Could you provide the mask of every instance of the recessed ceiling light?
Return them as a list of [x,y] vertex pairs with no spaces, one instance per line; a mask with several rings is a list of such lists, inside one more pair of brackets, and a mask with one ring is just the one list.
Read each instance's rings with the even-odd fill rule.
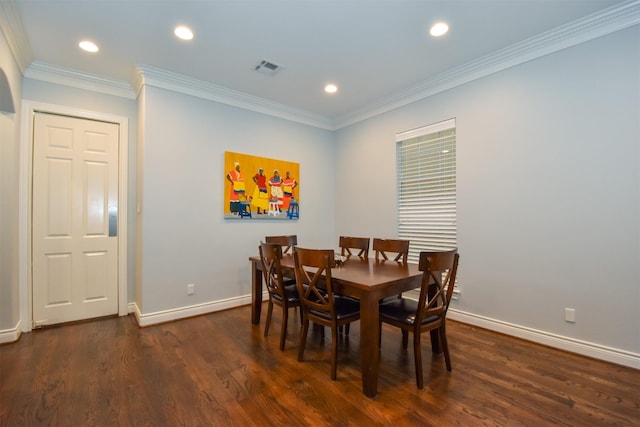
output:
[[179,26],[175,28],[174,33],[177,37],[183,40],[192,40],[194,36],[193,33],[188,27],[184,26]]
[[449,29],[449,27],[446,23],[442,22],[437,22],[432,26],[430,30],[430,34],[435,37],[438,37],[443,35],[447,33]]
[[94,43],[90,41],[86,40],[84,40],[79,43],[79,47],[84,50],[88,52],[94,53],[99,51],[99,50],[98,46]]
[[332,94],[337,92],[338,89],[336,85],[334,84],[327,84],[325,87],[325,92]]

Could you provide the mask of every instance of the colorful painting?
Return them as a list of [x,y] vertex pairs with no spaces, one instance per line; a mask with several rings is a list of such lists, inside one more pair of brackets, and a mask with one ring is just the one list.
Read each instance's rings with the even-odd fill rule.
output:
[[300,213],[300,197],[299,164],[294,162],[266,158],[231,152],[225,152],[225,186],[224,215],[225,219],[236,219],[240,220],[259,219],[298,220]]

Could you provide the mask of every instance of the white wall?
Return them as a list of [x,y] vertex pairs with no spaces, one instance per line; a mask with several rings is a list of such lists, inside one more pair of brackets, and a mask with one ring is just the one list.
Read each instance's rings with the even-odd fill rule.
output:
[[[640,26],[635,26],[475,81],[338,131],[335,175],[340,178],[336,188],[336,232],[374,236],[397,236],[394,134],[454,117],[457,122],[458,245],[461,255],[460,279],[461,295],[454,308],[472,317],[483,319],[619,351],[640,355],[640,134]],[[576,324],[564,322],[564,307],[576,309]]]
[[[251,283],[249,256],[256,256],[258,243],[269,234],[298,234],[298,245],[335,247],[333,214],[334,210],[333,136],[331,132],[145,85],[140,101],[145,115],[141,131],[143,152],[138,155],[141,189],[138,195],[141,208],[141,229],[139,234],[141,251],[141,294],[137,303],[143,315],[250,295]],[[223,191],[227,191],[224,166],[224,151],[230,151],[300,163],[301,207],[299,221],[264,220],[254,221],[223,220]],[[195,283],[195,295],[187,296],[186,284]],[[244,170],[246,178],[252,172]]]
[[[7,77],[14,106],[16,113],[0,112],[0,262],[0,343],[5,341],[3,331],[8,331],[7,340],[17,339],[19,332],[18,324],[19,320],[18,261],[18,217],[19,137],[20,115],[22,91],[22,76],[2,32],[0,32],[0,67]],[[2,96],[9,95],[3,92]]]

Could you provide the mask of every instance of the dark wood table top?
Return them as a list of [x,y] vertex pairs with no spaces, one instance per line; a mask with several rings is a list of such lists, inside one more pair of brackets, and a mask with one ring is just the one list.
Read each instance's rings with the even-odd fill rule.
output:
[[[374,288],[388,287],[399,282],[405,282],[409,279],[421,278],[422,273],[418,268],[418,264],[404,264],[393,261],[377,261],[371,258],[365,260],[359,257],[349,257],[344,262],[332,269],[332,277],[336,283],[348,287],[359,289],[366,292],[370,291]],[[293,255],[289,254],[283,256],[281,263],[282,268],[293,270],[295,265]],[[251,262],[260,262],[259,257],[250,257]],[[420,286],[419,279],[414,288]]]

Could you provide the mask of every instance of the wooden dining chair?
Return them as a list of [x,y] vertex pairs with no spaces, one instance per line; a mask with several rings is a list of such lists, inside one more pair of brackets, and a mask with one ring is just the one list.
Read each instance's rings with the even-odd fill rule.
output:
[[[356,255],[362,259],[368,260],[370,242],[369,238],[360,237],[340,236],[339,241],[339,245],[341,249],[341,255],[348,257],[354,256],[350,249],[358,250]],[[349,335],[350,328],[349,323],[339,328],[340,333],[344,333],[345,335]],[[356,301],[359,301],[355,298],[347,297]]]
[[[267,243],[276,244],[281,246],[283,250],[283,255],[292,254],[294,248],[297,244],[297,235],[276,235],[272,236],[265,236],[265,242]],[[291,281],[295,284],[295,274],[290,271],[285,271],[284,274],[285,279]]]
[[294,251],[295,270],[298,290],[302,304],[303,313],[302,328],[299,345],[298,356],[299,361],[303,360],[309,326],[309,322],[329,327],[331,331],[332,340],[331,379],[335,380],[337,376],[337,360],[338,328],[360,319],[359,302],[334,294],[333,290],[331,269],[335,267],[334,251],[330,249],[308,249],[296,247]]
[[[375,252],[375,260],[379,262],[382,261],[388,261],[394,256],[393,261],[398,262],[403,264],[407,264],[410,241],[401,239],[389,239],[373,238],[373,249]],[[383,298],[380,302],[384,304],[396,299],[395,296]],[[396,298],[401,298],[403,293],[399,293]]]
[[297,235],[280,235],[278,236],[265,236],[265,242],[268,243],[277,244],[283,247],[283,254],[287,254],[292,251],[293,247],[297,246]]
[[446,334],[446,315],[454,288],[459,258],[457,249],[445,252],[421,252],[419,260],[419,270],[423,272],[420,295],[418,301],[406,298],[400,298],[379,306],[380,322],[380,328],[385,323],[398,327],[402,330],[402,346],[406,349],[408,345],[408,334],[412,332],[413,336],[416,382],[419,389],[423,389],[423,377],[420,333],[437,329],[441,346],[443,350],[447,370],[451,371],[451,363]]
[[[259,249],[264,281],[270,296],[264,334],[265,337],[268,336],[274,305],[279,305],[282,309],[282,317],[280,339],[280,350],[284,350],[287,332],[288,314],[290,308],[301,307],[301,302],[295,280],[287,280],[283,275],[281,264],[282,254],[282,248],[279,244],[261,243]],[[300,312],[302,322],[302,309]]]
[[357,256],[367,260],[369,251],[370,243],[370,238],[355,237],[345,236],[340,236],[339,241],[339,246],[341,249],[341,255],[349,257],[353,255],[351,249],[357,250]]
[[373,249],[375,252],[375,257],[376,261],[384,260],[388,261],[395,253],[394,261],[406,264],[408,260],[409,247],[410,241],[401,239],[387,239],[373,238]]

